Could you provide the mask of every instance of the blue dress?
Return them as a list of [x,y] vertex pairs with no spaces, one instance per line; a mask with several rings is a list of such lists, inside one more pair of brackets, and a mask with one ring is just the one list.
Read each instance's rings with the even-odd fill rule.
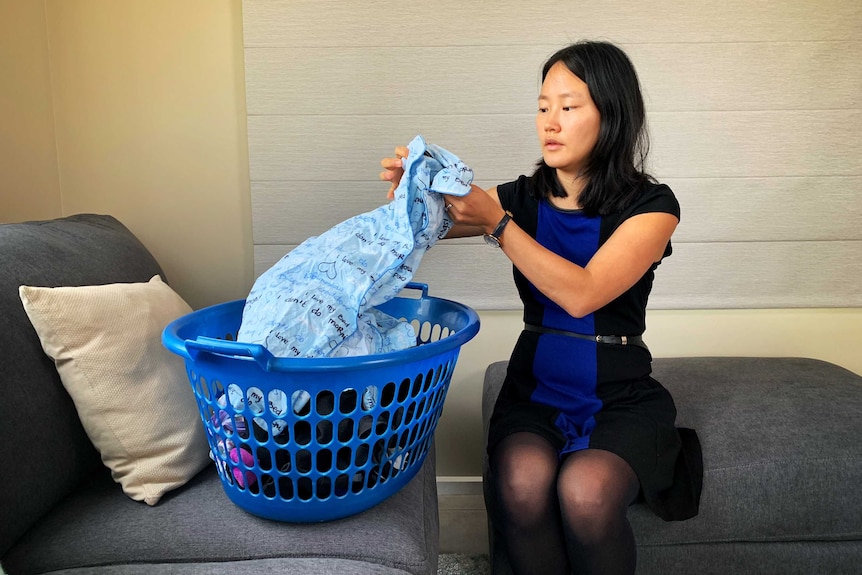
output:
[[[488,452],[493,457],[493,449],[503,437],[518,431],[529,431],[547,438],[559,451],[561,458],[575,451],[594,447],[612,452],[625,459],[638,475],[644,500],[657,514],[667,520],[687,519],[697,513],[702,473],[700,448],[695,432],[675,427],[676,409],[670,393],[650,376],[652,356],[644,344],[597,343],[595,336],[641,336],[645,330],[646,306],[658,263],[654,264],[632,287],[609,304],[582,318],[574,318],[534,287],[517,269],[513,268],[515,282],[524,307],[525,330],[521,334],[512,353],[506,377],[490,421]],[[667,185],[648,184],[626,210],[605,216],[587,216],[580,210],[562,210],[531,193],[532,179],[525,176],[497,188],[502,207],[512,213],[514,222],[547,249],[583,267],[625,219],[644,213],[662,212],[680,216],[679,204]],[[671,256],[672,248],[669,241],[663,257]]]

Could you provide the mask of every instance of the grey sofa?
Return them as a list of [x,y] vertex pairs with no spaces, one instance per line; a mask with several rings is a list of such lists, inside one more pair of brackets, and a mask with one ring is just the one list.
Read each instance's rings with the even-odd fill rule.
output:
[[[830,363],[809,359],[789,358],[700,357],[655,359],[653,376],[672,392],[677,406],[679,426],[696,428],[703,448],[704,484],[699,515],[685,522],[665,522],[652,514],[644,504],[634,504],[629,514],[638,544],[638,573],[659,575],[760,574],[858,574],[862,568],[862,377]],[[505,374],[506,362],[497,362],[487,368],[482,402],[485,431]],[[493,572],[498,575],[510,574],[503,544],[494,527],[486,461],[485,478]]]
[[209,465],[183,487],[169,493],[154,507],[129,499],[114,482],[81,426],[75,407],[60,380],[53,362],[45,355],[18,297],[18,285],[73,286],[146,281],[163,271],[149,252],[120,222],[110,216],[80,215],[50,221],[0,225],[0,396],[4,408],[0,419],[0,486],[0,561],[7,575],[56,574],[188,574],[197,573],[235,575],[255,573],[398,574],[436,574],[439,535],[434,453],[432,448],[421,470],[406,487],[374,508],[345,519],[317,524],[289,524],[258,518],[234,506],[225,495],[213,465]]

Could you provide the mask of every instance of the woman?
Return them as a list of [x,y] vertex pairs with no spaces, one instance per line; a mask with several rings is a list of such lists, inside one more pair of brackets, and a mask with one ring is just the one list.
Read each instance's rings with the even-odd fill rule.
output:
[[[670,239],[679,221],[679,206],[669,187],[657,183],[642,169],[647,150],[644,107],[636,73],[627,56],[616,46],[602,42],[582,42],[561,49],[544,64],[535,125],[543,157],[533,175],[485,191],[477,187],[464,197],[447,197],[447,210],[456,225],[448,237],[483,234],[513,261],[515,282],[524,305],[525,328],[516,344],[490,424],[488,450],[495,497],[494,519],[503,535],[511,564],[516,574],[635,573],[636,547],[626,510],[640,495],[658,515],[669,520],[689,518],[698,512],[700,453],[695,434],[687,429],[683,438],[674,425],[676,413],[671,395],[650,376],[651,355],[640,337],[645,329],[645,310],[656,266],[671,253]],[[382,179],[392,182],[391,194],[403,173],[400,160],[407,148],[397,148],[396,157],[383,160]]]

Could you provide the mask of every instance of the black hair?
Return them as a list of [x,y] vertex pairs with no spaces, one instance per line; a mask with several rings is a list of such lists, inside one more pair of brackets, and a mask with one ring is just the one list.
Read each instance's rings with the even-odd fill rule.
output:
[[[587,182],[580,194],[579,203],[587,215],[604,215],[622,210],[636,197],[646,183],[654,181],[644,168],[649,149],[649,139],[645,124],[645,107],[636,71],[628,56],[619,47],[607,42],[583,41],[564,47],[551,56],[545,63],[542,70],[542,82],[554,64],[561,62],[588,86],[590,95],[600,114],[600,128],[597,142],[586,163],[583,174]],[[556,177],[556,171],[540,159],[533,175],[535,192],[541,199],[551,195],[559,197],[568,196]]]

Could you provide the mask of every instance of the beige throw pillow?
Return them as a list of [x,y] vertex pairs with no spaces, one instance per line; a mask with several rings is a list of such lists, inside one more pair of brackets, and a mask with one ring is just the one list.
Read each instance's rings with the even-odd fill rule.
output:
[[170,321],[191,312],[191,308],[157,275],[147,283],[114,284],[95,286],[50,288],[21,286],[18,293],[47,355],[54,360],[64,386],[73,400],[84,428],[115,480],[132,499],[155,505],[165,493],[186,483],[208,463],[208,448],[195,401],[181,358],[166,350],[161,343],[161,332]]

